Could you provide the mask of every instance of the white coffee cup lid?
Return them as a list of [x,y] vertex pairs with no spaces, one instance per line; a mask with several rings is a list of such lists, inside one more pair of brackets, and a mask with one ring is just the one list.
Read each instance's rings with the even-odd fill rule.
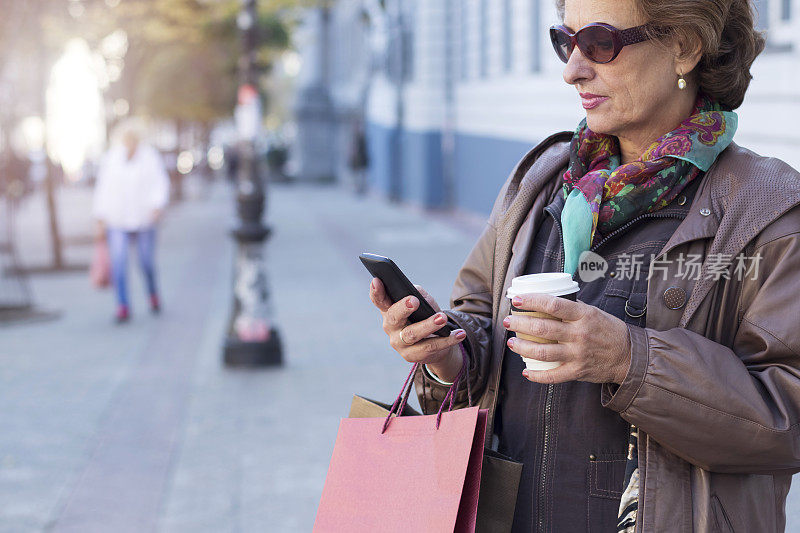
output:
[[579,286],[569,273],[555,273],[540,273],[521,276],[514,278],[511,285],[507,291],[507,297],[510,298],[520,295],[532,293],[538,293],[549,294],[555,296],[560,296],[573,293],[579,291]]

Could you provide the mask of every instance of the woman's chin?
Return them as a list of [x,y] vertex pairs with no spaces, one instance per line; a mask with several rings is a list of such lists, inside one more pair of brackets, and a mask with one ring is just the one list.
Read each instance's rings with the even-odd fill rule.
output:
[[600,112],[596,110],[587,110],[586,117],[588,128],[595,133],[604,134],[610,134],[615,130],[612,122],[608,118],[607,113]]

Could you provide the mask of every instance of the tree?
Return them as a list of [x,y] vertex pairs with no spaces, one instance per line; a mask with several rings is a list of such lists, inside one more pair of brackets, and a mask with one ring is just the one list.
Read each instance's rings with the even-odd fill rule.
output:
[[[235,103],[237,82],[237,61],[240,51],[239,34],[236,21],[240,5],[240,0],[126,0],[112,9],[103,8],[102,2],[94,4],[92,13],[99,12],[94,20],[102,20],[101,26],[108,32],[117,27],[125,32],[128,42],[121,79],[111,87],[112,97],[127,99],[133,112],[141,112],[157,118],[198,122],[209,122],[231,114]],[[289,46],[289,22],[285,15],[293,8],[304,3],[300,0],[261,1],[259,21],[259,68],[266,75],[276,55]]]

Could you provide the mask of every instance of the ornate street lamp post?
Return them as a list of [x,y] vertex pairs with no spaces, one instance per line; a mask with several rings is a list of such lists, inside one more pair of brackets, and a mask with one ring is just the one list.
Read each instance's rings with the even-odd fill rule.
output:
[[255,142],[261,121],[260,101],[257,86],[255,66],[256,44],[256,0],[242,0],[242,9],[236,21],[242,33],[241,80],[235,116],[239,139],[238,150],[237,199],[238,225],[232,232],[236,242],[233,309],[224,348],[224,363],[230,366],[269,366],[280,365],[282,361],[282,352],[279,334],[272,321],[269,289],[265,264],[265,245],[271,230],[263,224],[262,219],[265,210],[266,196],[256,155]]

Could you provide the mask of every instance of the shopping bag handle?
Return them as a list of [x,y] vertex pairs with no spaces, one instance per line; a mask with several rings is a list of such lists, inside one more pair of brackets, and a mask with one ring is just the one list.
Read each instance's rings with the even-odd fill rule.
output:
[[[448,411],[452,411],[456,391],[462,378],[466,377],[467,390],[468,396],[468,403],[471,408],[473,402],[469,378],[469,358],[462,342],[459,346],[462,356],[462,366],[453,383],[450,387],[443,401],[437,414],[436,425],[436,429],[439,429],[442,414],[445,404],[449,401],[449,407]],[[385,433],[391,421],[392,415],[396,413],[397,416],[401,416],[410,394],[413,383],[412,378],[417,372],[419,367],[419,363],[414,363],[400,393],[391,408],[383,426],[381,433]]]

